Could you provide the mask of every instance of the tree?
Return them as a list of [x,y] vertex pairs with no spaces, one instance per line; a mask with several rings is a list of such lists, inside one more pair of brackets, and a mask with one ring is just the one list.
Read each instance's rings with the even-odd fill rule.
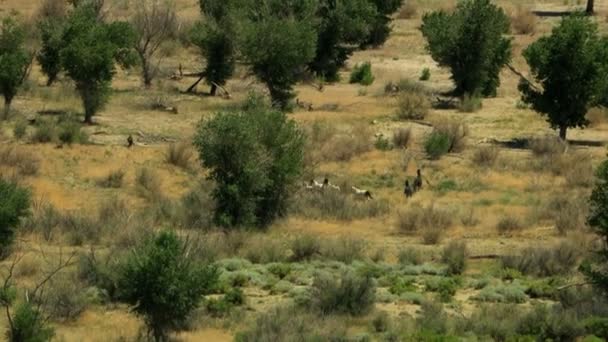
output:
[[30,54],[25,48],[25,29],[11,15],[3,18],[0,24],[0,90],[4,98],[4,119],[8,118],[11,104],[19,88],[23,83],[27,77],[32,60]]
[[377,17],[377,11],[374,5],[367,0],[321,0],[317,11],[320,22],[318,29],[317,45],[315,58],[309,65],[310,69],[318,76],[327,81],[333,82],[339,79],[338,70],[344,66],[347,60],[357,47],[365,43],[369,38],[373,24]]
[[63,36],[63,28],[62,21],[55,19],[46,19],[39,21],[38,28],[40,32],[42,46],[36,57],[37,60],[41,67],[42,71],[47,77],[47,86],[51,86],[55,81],[61,71],[60,51],[63,46],[62,34]]
[[441,10],[424,15],[421,30],[428,44],[428,49],[433,59],[443,66],[450,68],[455,87],[454,94],[461,97],[467,94],[473,96],[496,96],[496,90],[500,84],[499,72],[509,62],[511,54],[511,41],[503,36],[509,31],[510,23],[504,11],[487,0],[465,0],[458,3],[456,10],[452,13]]
[[176,23],[175,4],[170,0],[138,0],[135,9],[135,14],[132,16],[131,23],[135,31],[136,39],[135,49],[138,55],[142,69],[142,78],[146,87],[150,87],[153,79],[156,76],[161,59],[159,57],[155,62],[155,55],[164,42],[173,35],[176,29]]
[[587,0],[586,11],[586,12],[588,15],[592,15],[594,12],[594,0]]
[[241,41],[239,45],[247,62],[251,65],[253,73],[267,86],[274,105],[283,110],[287,109],[293,96],[293,86],[298,80],[303,70],[314,59],[316,46],[316,25],[315,21],[316,0],[289,1],[277,0],[260,0],[262,1],[249,3],[247,14],[242,22],[240,35]]
[[383,45],[388,38],[392,30],[390,25],[392,21],[391,16],[393,14],[402,6],[403,0],[368,0],[376,7],[377,13],[372,23],[372,28],[368,38],[362,46],[368,46],[377,47]]
[[305,141],[303,133],[292,120],[288,120],[284,112],[255,108],[247,112],[242,111],[219,113],[212,119],[199,124],[194,143],[198,150],[203,166],[210,169],[209,178],[215,181],[216,187],[212,195],[216,203],[215,222],[223,227],[252,226],[265,227],[277,218],[286,215],[288,201],[295,183],[303,170],[303,150]]
[[117,62],[127,67],[135,63],[132,48],[134,46],[135,36],[133,31],[129,24],[122,22],[115,22],[107,24],[99,20],[95,5],[86,3],[78,6],[68,20],[62,38],[65,44],[60,53],[62,67],[70,78],[75,82],[76,89],[82,99],[85,115],[85,123],[92,123],[92,118],[102,107],[107,101],[110,83],[115,73],[115,63]]
[[177,329],[198,305],[203,295],[208,293],[216,285],[219,273],[214,266],[199,265],[193,258],[189,245],[181,241],[175,232],[163,231],[136,248],[121,267],[119,283],[120,298],[133,306],[132,310],[143,317],[151,335],[155,341],[165,341],[169,331]]
[[202,74],[210,88],[210,95],[215,96],[217,90],[217,86],[224,86],[226,82],[234,73],[236,58],[236,39],[235,24],[236,26],[238,8],[240,3],[238,0],[201,0],[200,5],[203,19],[196,24],[193,29],[191,35],[191,40],[199,49],[206,62],[206,66]]
[[590,197],[590,210],[588,218],[588,224],[596,233],[601,239],[601,248],[596,255],[596,259],[594,263],[586,262],[581,265],[581,270],[592,284],[606,295],[608,295],[608,160],[605,160],[598,168],[596,174],[596,184]]
[[599,38],[596,25],[587,17],[578,14],[563,19],[558,27],[554,28],[551,35],[541,38],[524,50],[523,55],[527,62],[534,78],[540,87],[535,86],[530,82],[522,79],[519,86],[523,101],[531,105],[534,110],[546,116],[552,127],[559,129],[559,135],[561,139],[566,139],[567,129],[573,127],[584,127],[589,123],[585,117],[589,107],[602,101],[603,93],[605,89],[605,77],[608,40]]
[[19,224],[21,219],[27,215],[30,207],[30,196],[29,191],[20,187],[16,183],[8,182],[0,178],[0,198],[2,199],[0,202],[0,256],[5,258],[8,254],[8,251],[14,239],[16,229]]

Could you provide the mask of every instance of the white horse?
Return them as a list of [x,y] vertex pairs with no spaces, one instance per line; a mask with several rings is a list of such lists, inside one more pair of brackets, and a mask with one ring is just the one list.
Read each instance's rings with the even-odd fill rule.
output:
[[372,200],[373,198],[373,197],[370,191],[362,189],[360,189],[354,186],[352,186],[352,190],[353,190],[355,195],[359,197],[365,198],[367,200]]

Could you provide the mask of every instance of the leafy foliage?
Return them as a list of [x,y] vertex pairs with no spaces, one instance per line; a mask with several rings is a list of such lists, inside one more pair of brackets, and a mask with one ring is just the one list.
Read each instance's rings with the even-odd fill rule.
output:
[[203,166],[210,169],[209,177],[217,183],[213,196],[216,202],[215,221],[223,227],[255,225],[263,227],[269,225],[275,218],[285,215],[291,188],[302,172],[303,162],[304,135],[293,120],[288,120],[284,113],[261,109],[247,112],[235,112],[219,113],[212,120],[201,122],[194,142],[199,151]]
[[522,94],[522,100],[526,103],[531,104],[534,110],[546,116],[548,121],[553,128],[559,128],[561,138],[565,140],[568,127],[584,127],[589,123],[585,116],[591,106],[601,101],[606,89],[606,72],[608,65],[608,38],[599,39],[597,25],[588,18],[581,15],[573,15],[562,20],[559,26],[554,28],[551,35],[541,38],[524,50],[523,55],[530,67],[533,76],[540,85],[541,89],[524,80],[520,82],[519,88]]
[[16,228],[19,223],[21,218],[27,215],[30,205],[30,195],[28,191],[11,182],[8,182],[0,178],[0,197],[3,201],[0,201],[0,256],[6,256],[9,248],[14,238]]
[[193,260],[187,245],[182,242],[175,233],[166,231],[158,234],[135,249],[122,267],[119,282],[120,297],[129,304],[134,305],[133,310],[144,318],[150,332],[156,341],[162,341],[166,336],[167,332],[178,327],[198,305],[202,295],[207,293],[216,285],[218,278],[218,273],[216,267],[199,265]]
[[60,52],[63,45],[62,35],[63,33],[63,21],[57,18],[48,18],[38,22],[38,28],[40,32],[41,42],[41,48],[36,57],[42,71],[47,77],[47,86],[50,86],[57,78],[61,70],[61,65]]
[[361,276],[348,272],[337,278],[328,274],[321,273],[315,276],[313,283],[313,298],[315,307],[323,314],[340,313],[344,313],[354,315],[359,315],[367,313],[373,306],[375,298],[375,288],[374,281],[371,277]]
[[15,310],[11,329],[7,332],[8,341],[13,342],[20,342],[24,341],[33,342],[43,342],[50,341],[54,336],[54,330],[46,324],[44,317],[41,314],[31,303],[26,301],[18,304]]
[[375,79],[373,75],[372,70],[371,63],[365,61],[365,63],[355,66],[351,74],[350,83],[358,83],[362,85],[368,86],[372,84]]
[[392,30],[390,24],[392,20],[391,15],[395,13],[401,6],[404,0],[368,0],[376,6],[377,13],[372,23],[372,27],[368,38],[362,46],[367,46],[378,47],[385,43],[389,36]]
[[10,108],[11,103],[19,88],[26,78],[31,61],[30,55],[24,47],[25,41],[25,32],[23,27],[11,16],[5,16],[0,23],[0,91],[4,98],[5,107],[4,108],[4,118],[7,118]]
[[509,62],[511,51],[511,41],[502,36],[508,32],[510,24],[507,15],[489,0],[466,0],[458,3],[456,10],[452,13],[442,10],[424,15],[421,30],[428,43],[428,49],[433,59],[441,65],[451,69],[452,78],[456,85],[455,94],[459,96],[479,94],[486,96],[494,96],[500,83],[499,74],[502,67]]

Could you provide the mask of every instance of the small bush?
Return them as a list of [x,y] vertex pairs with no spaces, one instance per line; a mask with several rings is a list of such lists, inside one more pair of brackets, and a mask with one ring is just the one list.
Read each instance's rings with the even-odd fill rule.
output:
[[330,240],[326,240],[322,246],[322,256],[328,259],[339,261],[349,264],[357,260],[364,260],[364,255],[367,245],[364,240],[353,238],[341,237],[343,238],[337,238]]
[[46,289],[44,305],[47,311],[53,319],[61,321],[72,321],[78,318],[83,311],[87,308],[88,304],[84,287],[75,279],[70,275],[65,274],[51,280],[50,286]]
[[428,68],[424,68],[421,73],[421,75],[419,79],[421,81],[428,81],[430,79],[431,75],[430,69]]
[[215,205],[210,189],[211,185],[204,183],[197,188],[183,196],[177,206],[174,214],[173,221],[183,228],[190,229],[200,229],[205,230],[213,227],[213,214]]
[[40,161],[32,154],[28,152],[12,147],[6,146],[8,147],[0,147],[0,165],[2,165],[16,168],[21,175],[28,176],[36,175],[38,173],[40,165]]
[[450,227],[452,223],[452,215],[447,211],[441,208],[437,208],[433,203],[425,207],[417,205],[413,205],[399,211],[397,218],[397,226],[400,232],[410,234],[422,230],[431,230],[435,229],[444,230]]
[[376,139],[375,144],[375,148],[381,151],[389,151],[393,149],[393,147],[388,139],[382,136],[378,136]]
[[429,111],[431,105],[429,100],[424,94],[411,92],[401,92],[398,97],[397,112],[397,118],[403,120],[420,120],[424,119],[427,115]]
[[594,107],[590,109],[589,109],[586,115],[587,120],[588,119],[590,123],[590,127],[596,127],[602,124],[604,124],[608,122],[608,109],[601,107]]
[[360,65],[356,65],[351,73],[350,79],[350,83],[356,83],[367,86],[371,85],[375,81],[375,77],[373,76],[371,64],[370,62],[366,62]]
[[479,220],[477,216],[475,214],[475,209],[472,207],[467,208],[469,209],[465,209],[460,218],[461,223],[466,227],[473,227],[478,225],[479,224]]
[[67,119],[58,124],[58,137],[60,142],[64,144],[70,145],[73,143],[85,144],[88,143],[88,137],[84,131],[82,131],[80,123],[77,122],[71,119]]
[[0,259],[5,258],[10,252],[10,248],[14,240],[17,229],[23,218],[29,215],[30,203],[30,192],[17,184],[12,182],[8,182],[0,178],[0,207]]
[[472,160],[475,165],[483,167],[490,167],[494,166],[498,157],[500,153],[500,149],[493,146],[484,146],[475,150],[473,154]]
[[444,229],[443,229],[435,227],[434,228],[430,228],[423,231],[422,234],[422,242],[426,245],[434,245],[439,243],[440,242],[444,232]]
[[424,144],[424,148],[426,153],[430,159],[435,160],[439,159],[440,157],[449,152],[450,144],[450,139],[448,135],[444,133],[436,131],[434,131],[425,138]]
[[26,135],[27,129],[27,125],[28,125],[27,121],[23,120],[17,120],[13,128],[13,133],[15,138],[17,139],[21,139]]
[[393,145],[398,148],[408,148],[412,140],[412,136],[413,136],[411,127],[406,127],[408,128],[400,128],[395,130],[393,134]]
[[519,218],[520,217],[510,216],[503,216],[499,221],[496,226],[497,230],[498,230],[499,234],[504,235],[511,234],[515,232],[520,231],[525,227]]
[[312,298],[314,307],[324,314],[330,314],[339,313],[355,315],[361,315],[367,313],[373,307],[376,289],[372,278],[359,276],[352,272],[344,272],[338,277],[332,274],[324,273],[319,273],[315,275],[313,282],[312,289],[313,293]]
[[403,249],[399,251],[398,256],[398,260],[401,265],[418,265],[422,264],[422,259],[419,251],[413,248],[406,248],[408,249]]
[[588,204],[585,198],[581,197],[580,195],[569,193],[556,193],[551,195],[549,200],[542,210],[541,217],[553,220],[556,228],[561,235],[574,231],[580,231],[586,227],[586,223],[588,208]]
[[465,140],[468,134],[468,129],[466,125],[460,121],[456,120],[448,119],[436,123],[433,131],[425,138],[424,147],[426,152],[430,159],[438,159],[443,155],[447,153],[461,152],[465,146]]
[[533,139],[531,139],[529,143],[529,147],[532,151],[534,155],[539,157],[548,156],[553,156],[564,153],[567,147],[567,144],[557,137],[550,136],[546,136]]
[[57,130],[56,123],[51,120],[39,120],[33,134],[31,138],[33,142],[42,143],[46,143],[54,141],[57,137]]
[[474,95],[465,94],[459,103],[458,107],[458,111],[466,113],[471,113],[479,111],[482,107],[482,100],[480,96]]
[[437,292],[439,296],[440,302],[450,302],[455,294],[457,290],[460,286],[460,281],[453,278],[447,277],[449,278],[443,278],[428,280],[425,285],[427,291],[433,292]]
[[384,90],[386,95],[393,95],[401,93],[410,93],[427,96],[431,94],[431,92],[425,85],[420,82],[409,79],[402,79],[397,82],[389,81],[385,86]]
[[517,282],[509,284],[504,284],[493,286],[488,286],[484,288],[475,296],[472,299],[484,302],[511,303],[524,303],[528,298],[525,292],[525,288]]
[[293,212],[304,217],[316,219],[328,218],[345,221],[382,216],[389,212],[390,208],[388,202],[384,199],[376,199],[373,201],[359,201],[352,197],[337,191],[329,191],[319,192],[313,191],[303,192],[299,194],[291,208]]
[[296,262],[308,261],[321,254],[321,241],[316,237],[312,235],[301,235],[292,240],[291,245],[291,250],[292,254],[291,259]]
[[466,268],[467,264],[468,253],[466,243],[463,241],[453,241],[444,247],[441,258],[442,262],[448,266],[446,271],[448,275],[459,275],[463,273]]
[[511,16],[511,26],[515,33],[523,35],[533,34],[536,30],[537,19],[536,15],[526,8],[522,6],[518,6],[515,11]]
[[155,172],[149,168],[144,167],[137,170],[136,177],[135,181],[138,193],[143,197],[149,200],[159,200],[162,196],[161,185],[160,180]]
[[420,314],[416,320],[418,328],[421,331],[443,334],[447,332],[448,328],[447,315],[443,309],[443,305],[440,303],[429,301],[424,301],[421,306],[420,310]]
[[382,311],[377,314],[376,314],[372,320],[372,322],[373,330],[378,333],[382,333],[387,331],[389,330],[391,326],[390,317],[385,311]]
[[282,262],[287,260],[287,249],[283,242],[278,240],[260,236],[250,240],[242,252],[244,257],[253,263],[264,264],[275,262]]
[[524,250],[519,255],[509,255],[501,258],[503,268],[508,268],[517,270],[524,274],[544,277],[568,274],[575,268],[578,263],[580,253],[572,243],[566,242],[562,242],[554,247],[531,247]]
[[24,301],[16,305],[12,316],[13,324],[12,328],[7,331],[7,339],[12,342],[21,341],[51,341],[54,336],[54,329],[49,325],[48,325],[44,316],[33,304],[28,301]]
[[170,144],[166,151],[165,158],[166,162],[172,165],[188,170],[191,168],[191,164],[193,155],[193,151],[186,142],[182,142],[177,144]]
[[97,181],[98,186],[106,188],[120,188],[122,187],[125,174],[126,173],[122,170],[117,170],[110,172],[107,176]]

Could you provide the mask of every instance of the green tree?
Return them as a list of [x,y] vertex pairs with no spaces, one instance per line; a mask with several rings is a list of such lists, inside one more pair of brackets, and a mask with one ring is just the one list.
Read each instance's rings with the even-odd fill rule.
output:
[[334,82],[339,80],[338,72],[357,47],[365,43],[369,38],[374,22],[377,17],[377,11],[375,6],[367,0],[321,0],[316,14],[320,18],[318,30],[317,45],[315,58],[309,65],[311,70],[318,76],[327,81]]
[[388,38],[392,30],[390,25],[392,21],[391,16],[402,6],[403,0],[368,0],[376,7],[377,13],[372,23],[372,27],[368,38],[362,46],[368,46],[377,47],[383,45]]
[[8,182],[0,178],[0,257],[6,257],[15,235],[16,229],[20,222],[20,219],[24,217],[28,214],[30,206],[30,196],[29,191],[20,187],[16,183]]
[[443,66],[450,68],[455,87],[454,95],[461,96],[467,94],[471,95],[496,96],[496,90],[500,84],[499,72],[511,59],[511,41],[503,36],[509,31],[510,21],[504,11],[487,0],[464,0],[458,3],[456,10],[452,13],[443,10],[437,11],[424,15],[421,30],[428,44],[428,49],[433,59]]
[[31,55],[25,48],[25,41],[26,37],[24,28],[14,18],[14,16],[5,16],[0,23],[0,90],[4,98],[4,119],[8,118],[11,104],[19,88],[26,79],[31,63]]
[[80,5],[74,10],[69,18],[62,38],[65,44],[60,53],[62,67],[73,80],[83,103],[85,118],[85,123],[92,123],[92,118],[102,107],[107,101],[110,88],[110,83],[115,73],[115,63],[117,62],[125,66],[130,66],[134,64],[136,59],[132,49],[135,41],[135,35],[129,24],[122,22],[105,23],[100,20],[94,4],[86,3]]
[[198,264],[193,258],[188,245],[182,242],[174,232],[165,231],[159,233],[154,237],[143,243],[132,252],[120,270],[120,278],[118,284],[120,298],[133,306],[133,311],[142,316],[145,321],[149,331],[155,341],[162,341],[166,340],[168,332],[178,328],[193,310],[198,306],[203,295],[208,293],[216,285],[219,273],[215,267]]
[[533,109],[541,114],[547,116],[547,120],[553,128],[559,129],[559,136],[565,141],[568,127],[584,127],[589,123],[585,117],[589,107],[600,102],[605,94],[606,69],[608,53],[608,40],[599,38],[596,24],[581,14],[578,14],[562,19],[560,25],[554,28],[550,36],[542,37],[524,50],[523,55],[530,67],[531,72],[540,88],[525,80],[521,81],[519,87],[524,102],[531,104]]
[[601,239],[601,248],[595,256],[593,262],[584,262],[581,266],[581,270],[592,284],[606,295],[608,295],[608,160],[605,160],[598,168],[596,173],[597,181],[590,197],[590,210],[588,218],[588,224],[596,233]]
[[191,36],[192,41],[199,49],[206,62],[206,66],[203,72],[203,76],[210,87],[210,94],[215,97],[217,86],[221,86],[225,85],[227,80],[233,75],[235,67],[236,41],[235,27],[239,1],[237,0],[201,0],[200,4],[203,20],[199,21],[194,27]]
[[293,87],[306,67],[313,59],[315,55],[317,36],[315,11],[316,13],[316,0],[261,0],[248,3],[247,13],[241,25],[240,40],[239,45],[246,60],[251,66],[254,74],[267,86],[274,106],[286,110],[294,96]]
[[199,151],[203,166],[210,169],[209,178],[216,182],[213,196],[216,203],[215,220],[218,225],[229,227],[254,225],[265,227],[275,219],[286,214],[288,201],[295,183],[301,174],[303,167],[303,151],[305,140],[303,133],[292,120],[288,120],[284,113],[261,108],[255,108],[247,112],[235,112],[219,113],[211,120],[200,123],[194,142]]
[[63,32],[63,23],[61,20],[54,18],[50,18],[39,21],[38,25],[41,39],[41,48],[36,57],[37,60],[41,67],[42,71],[47,77],[47,86],[51,86],[55,81],[61,71],[61,65],[60,52],[63,46],[63,42],[62,38]]

